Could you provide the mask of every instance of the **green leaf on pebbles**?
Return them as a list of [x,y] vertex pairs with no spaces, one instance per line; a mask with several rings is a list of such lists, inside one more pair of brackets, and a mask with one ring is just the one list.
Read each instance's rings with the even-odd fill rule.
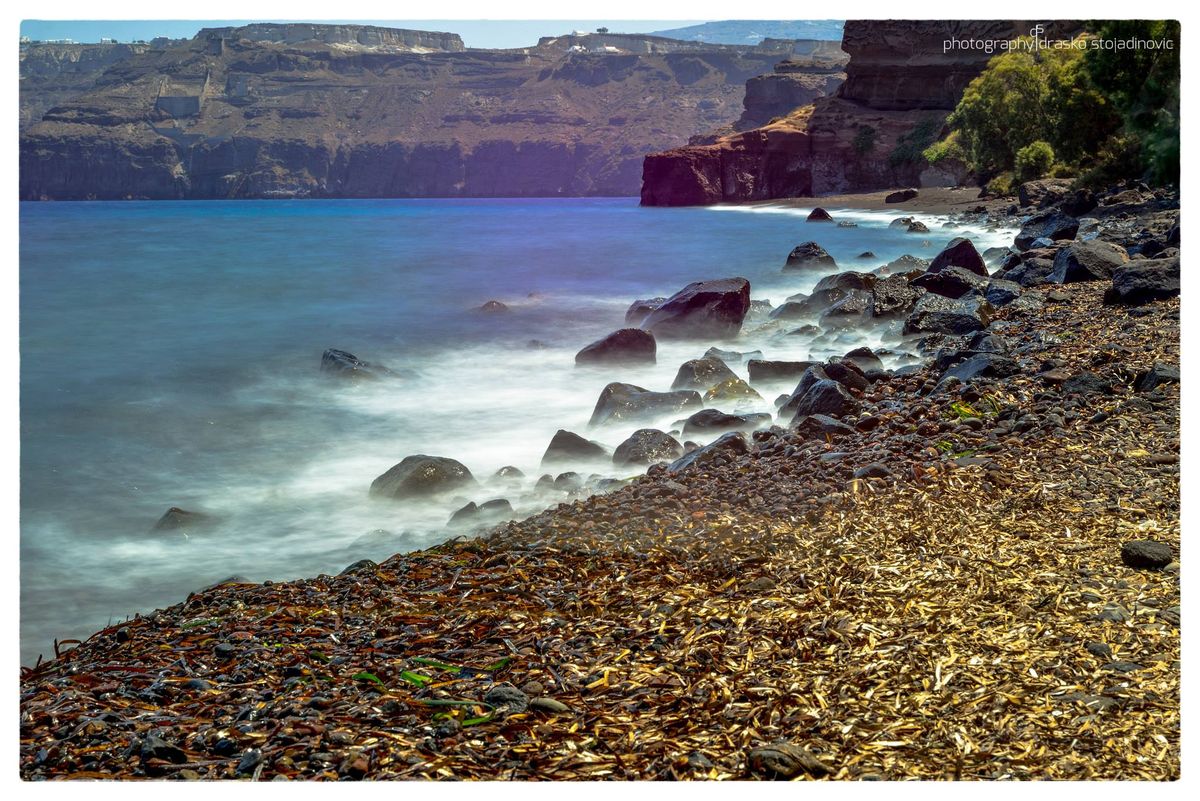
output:
[[400,673],[401,679],[418,687],[425,687],[433,681],[431,677],[411,671],[405,670]]
[[386,686],[380,678],[374,674],[366,671],[361,671],[351,676],[352,680],[370,682],[377,685],[386,691]]

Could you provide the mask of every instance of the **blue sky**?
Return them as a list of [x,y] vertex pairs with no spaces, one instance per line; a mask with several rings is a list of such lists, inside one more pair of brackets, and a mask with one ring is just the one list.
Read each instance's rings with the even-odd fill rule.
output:
[[[459,33],[468,47],[495,48],[519,47],[534,45],[540,36],[566,33],[576,29],[591,30],[603,26],[617,32],[635,33],[676,28],[698,23],[702,20],[642,20],[632,21],[610,20],[495,20],[491,21],[437,20],[341,20],[348,24],[369,24]],[[248,24],[248,20],[82,21],[50,21],[26,20],[21,23],[21,35],[41,40],[66,38],[81,42],[97,42],[103,37],[126,41],[137,39],[148,40],[160,36],[175,38],[191,38],[200,28]],[[331,22],[331,20],[270,20],[275,21],[308,21]]]

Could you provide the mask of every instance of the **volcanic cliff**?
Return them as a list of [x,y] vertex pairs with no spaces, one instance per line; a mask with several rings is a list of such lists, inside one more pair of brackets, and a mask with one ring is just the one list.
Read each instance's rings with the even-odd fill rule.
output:
[[[930,170],[920,152],[937,138],[968,83],[984,69],[991,56],[984,50],[945,46],[948,41],[979,40],[1008,41],[1029,33],[1032,23],[1013,21],[896,21],[847,21],[841,46],[849,57],[845,80],[833,95],[819,98],[763,126],[647,156],[643,169],[642,204],[647,205],[696,205],[874,190],[910,185],[952,185],[964,179],[963,172]],[[1077,22],[1057,22],[1046,25],[1046,38],[1063,38],[1079,27]]]
[[[711,45],[642,35],[600,34],[545,37],[534,47],[509,50],[466,49],[458,35],[360,26],[262,24],[200,31],[194,39],[141,45],[110,63],[68,101],[23,79],[20,196],[24,199],[637,195],[643,156],[722,125],[738,115],[747,82],[793,55],[799,43],[778,40],[754,46]],[[47,62],[36,46],[23,50],[22,66]]]

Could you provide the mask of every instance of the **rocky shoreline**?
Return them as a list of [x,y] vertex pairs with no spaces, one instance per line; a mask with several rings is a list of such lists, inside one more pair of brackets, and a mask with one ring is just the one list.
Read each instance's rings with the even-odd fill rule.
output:
[[[998,226],[1021,221],[1020,246],[992,255],[956,240],[930,263],[832,275],[805,300],[826,324],[902,318],[922,358],[891,371],[867,348],[828,363],[757,368],[797,371],[797,389],[779,399],[779,421],[711,421],[728,432],[683,454],[643,436],[646,452],[670,454],[632,482],[466,539],[302,582],[221,585],[192,595],[181,604],[106,629],[21,675],[21,771],[24,779],[83,778],[263,779],[950,778],[1173,779],[1179,775],[1179,239],[1177,195],[1132,185],[1089,196],[1046,182],[962,213]],[[639,326],[657,335],[697,335],[694,318],[671,308],[702,309],[709,325],[749,312],[750,288],[694,286],[646,309]],[[621,413],[639,387],[614,383],[606,413]],[[380,492],[401,493],[410,473],[388,471]]]

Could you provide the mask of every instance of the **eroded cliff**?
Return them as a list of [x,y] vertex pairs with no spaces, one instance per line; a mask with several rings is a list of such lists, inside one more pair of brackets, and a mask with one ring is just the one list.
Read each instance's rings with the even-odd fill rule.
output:
[[[920,152],[937,138],[968,83],[983,70],[991,56],[982,50],[945,45],[949,41],[969,39],[1007,41],[1029,33],[1032,23],[1017,21],[892,21],[850,21],[845,24],[842,48],[849,57],[843,82],[834,95],[815,99],[812,104],[766,126],[723,136],[715,141],[648,155],[643,164],[642,204],[649,205],[694,205],[873,190],[926,183],[947,184],[962,180],[963,174],[930,172]],[[1061,21],[1046,25],[1047,38],[1062,38],[1079,28],[1078,23]]]
[[202,31],[193,39],[150,48],[108,66],[86,92],[49,108],[21,134],[21,194],[22,199],[142,198],[637,195],[643,156],[735,119],[741,109],[745,82],[790,55],[795,42],[749,47],[702,45],[652,37],[550,37],[534,47],[516,50],[463,50],[458,36],[354,26],[255,25]]

